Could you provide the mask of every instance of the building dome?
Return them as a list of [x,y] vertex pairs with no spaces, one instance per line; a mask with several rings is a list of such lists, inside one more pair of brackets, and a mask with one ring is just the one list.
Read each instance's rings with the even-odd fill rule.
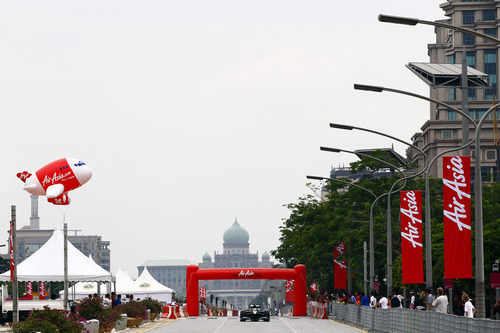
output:
[[206,252],[205,253],[202,258],[203,262],[211,262],[212,259],[210,255]]
[[270,260],[270,256],[268,252],[267,251],[263,253],[262,256],[262,261],[268,261]]
[[224,232],[223,238],[224,244],[239,245],[243,245],[248,246],[249,239],[249,235],[247,231],[239,225],[239,224],[235,218],[235,221],[231,227]]

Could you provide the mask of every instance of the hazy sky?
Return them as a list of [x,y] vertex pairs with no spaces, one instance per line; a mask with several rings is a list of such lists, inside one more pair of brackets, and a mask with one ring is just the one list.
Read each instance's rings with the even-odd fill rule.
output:
[[[428,25],[411,27],[377,22],[380,13],[432,20],[443,18],[442,0],[278,1],[152,1],[79,1],[3,1],[0,5],[0,150],[0,216],[7,231],[11,205],[16,205],[18,227],[29,223],[30,199],[15,174],[24,170],[33,171],[60,157],[76,157],[92,167],[94,177],[83,187],[69,193],[72,201],[65,214],[70,229],[81,229],[83,234],[98,234],[111,242],[112,272],[121,267],[136,277],[136,267],[148,259],[186,259],[198,264],[204,252],[222,251],[222,234],[236,218],[250,234],[250,251],[267,252],[279,246],[279,227],[290,212],[283,206],[308,192],[306,174],[327,176],[331,167],[353,162],[353,156],[318,151],[320,145],[351,149],[390,147],[393,142],[370,134],[345,132],[329,129],[329,121],[373,128],[408,141],[428,118],[428,103],[402,96],[354,91],[353,82],[380,85],[428,94],[428,87],[404,66],[411,61],[428,62],[427,44],[435,41],[434,29]],[[62,210],[40,197],[39,205],[41,228],[62,228]],[[395,148],[403,155],[405,147],[395,143]]]

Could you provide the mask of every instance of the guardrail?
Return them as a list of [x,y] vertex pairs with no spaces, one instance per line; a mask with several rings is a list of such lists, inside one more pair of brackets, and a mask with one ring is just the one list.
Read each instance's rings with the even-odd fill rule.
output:
[[352,304],[343,304],[330,302],[329,305],[329,312],[332,319],[352,325],[371,332],[425,333],[430,332],[450,333],[461,332],[465,332],[496,333],[500,332],[500,321],[496,320],[470,318],[459,316],[440,313],[417,310],[396,308],[388,309],[372,308],[365,306],[359,306]]

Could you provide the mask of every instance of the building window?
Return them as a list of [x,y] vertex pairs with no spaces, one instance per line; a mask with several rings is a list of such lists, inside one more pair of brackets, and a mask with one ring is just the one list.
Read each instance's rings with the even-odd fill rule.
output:
[[474,45],[475,43],[475,36],[467,33],[462,33],[463,39],[463,44],[466,45]]
[[492,9],[494,10],[483,10],[482,20],[485,21],[492,21],[496,20],[496,10]]
[[476,66],[476,52],[474,51],[467,51],[466,54],[466,60],[467,66],[475,68]]
[[452,101],[456,100],[456,88],[447,88],[447,99],[448,101]]
[[448,110],[448,120],[456,120],[457,115],[456,111],[450,110]]
[[[489,36],[497,38],[497,28],[486,28],[485,30],[484,28],[484,33]],[[484,38],[484,42],[487,43],[492,43],[492,41],[485,39]]]
[[481,119],[484,115],[486,113],[487,109],[477,109],[475,113],[475,119]]
[[447,140],[452,139],[453,137],[452,133],[453,134],[452,130],[442,130],[442,139]]
[[476,88],[468,88],[468,96],[467,96],[469,101],[475,101],[477,99],[476,94]]
[[489,75],[491,85],[491,89],[485,89],[485,99],[492,100],[493,96],[498,94],[496,94],[497,78],[497,71],[496,67],[497,59],[497,53],[496,49],[488,49],[484,51],[484,72]]
[[475,12],[470,10],[466,10],[462,12],[463,19],[462,23],[465,24],[474,24],[475,18],[474,20]]
[[446,58],[446,63],[449,64],[455,64],[455,54],[451,54],[453,55],[447,55]]

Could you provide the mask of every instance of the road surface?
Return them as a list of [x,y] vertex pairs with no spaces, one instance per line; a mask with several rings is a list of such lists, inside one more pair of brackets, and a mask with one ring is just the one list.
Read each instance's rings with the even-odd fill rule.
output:
[[168,322],[160,322],[152,323],[146,327],[133,330],[134,333],[148,332],[149,333],[249,333],[327,333],[339,332],[346,333],[357,333],[364,332],[359,329],[330,320],[322,320],[305,317],[292,318],[286,317],[272,317],[270,322],[240,322],[237,317],[219,317],[215,319],[209,319],[206,317],[195,317],[191,318],[184,318]]

